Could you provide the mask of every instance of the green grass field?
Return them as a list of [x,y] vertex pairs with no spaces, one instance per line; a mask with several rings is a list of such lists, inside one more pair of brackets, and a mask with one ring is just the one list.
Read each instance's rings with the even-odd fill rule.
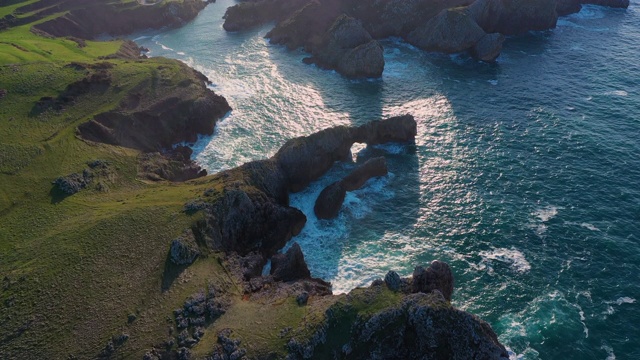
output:
[[[114,66],[110,70],[114,85],[106,93],[81,95],[62,110],[40,110],[35,104],[43,97],[58,97],[68,85],[85,77],[87,71],[68,66],[71,62],[96,63],[99,57],[115,53],[121,45],[120,41],[98,42],[89,41],[82,49],[75,41],[36,36],[24,25],[0,32],[0,89],[8,91],[0,101],[0,278],[4,280],[0,293],[0,359],[65,359],[71,355],[81,358],[95,358],[113,335],[128,333],[129,339],[118,353],[121,358],[140,358],[146,350],[167,338],[167,328],[173,325],[172,310],[182,304],[187,297],[213,281],[232,291],[231,281],[213,253],[199,259],[176,279],[168,291],[161,290],[170,241],[198,219],[182,212],[183,203],[203,192],[206,183],[148,183],[137,179],[137,152],[130,149],[86,142],[76,137],[76,126],[97,114],[115,108],[129,90],[147,87],[160,64],[172,71],[171,80],[181,81],[183,68],[179,63],[164,58],[143,61],[109,60]],[[108,180],[108,192],[90,188],[65,198],[53,191],[51,182],[59,176],[81,171],[94,159],[107,160],[112,172]],[[31,1],[0,7],[0,16],[12,13],[15,8]],[[136,321],[128,323],[128,314],[136,314]]]

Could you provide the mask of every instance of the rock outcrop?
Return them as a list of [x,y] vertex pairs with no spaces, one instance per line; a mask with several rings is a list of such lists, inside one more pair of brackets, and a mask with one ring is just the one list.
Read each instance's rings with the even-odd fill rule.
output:
[[118,109],[99,114],[90,121],[79,126],[78,131],[80,136],[87,140],[132,148],[148,152],[166,149],[179,142],[195,142],[198,134],[209,135],[213,133],[216,122],[231,110],[225,99],[205,87],[206,78],[201,74],[180,63],[185,78],[177,87],[162,80],[163,65],[158,65],[159,79],[149,79],[149,82],[156,81],[164,89],[156,89],[153,94],[140,88],[140,92],[129,94],[121,103]]
[[301,279],[306,279],[311,277],[310,272],[304,259],[304,256],[298,243],[294,243],[284,254],[276,254],[271,259],[271,268],[270,273],[276,281],[291,281]]
[[[335,358],[346,359],[477,359],[508,359],[508,352],[499,342],[496,335],[487,323],[473,315],[454,308],[444,294],[450,294],[453,284],[453,278],[447,264],[439,261],[434,261],[427,271],[431,276],[428,282],[438,286],[424,287],[424,272],[415,273],[421,278],[401,279],[394,271],[388,272],[384,282],[378,282],[368,288],[354,290],[326,310],[323,322],[317,326],[315,331],[309,336],[307,327],[302,331],[294,331],[288,345],[290,359],[306,359],[319,357],[330,352]],[[368,305],[374,306],[384,298],[387,304],[374,312],[370,312]],[[388,291],[400,292],[396,301],[389,301]],[[411,287],[404,284],[420,284],[420,290],[414,293]],[[344,329],[337,332],[333,329]]]
[[307,63],[314,63],[321,67],[335,70],[348,77],[380,77],[384,67],[383,49],[376,40],[388,37],[400,37],[423,50],[450,53],[467,52],[481,61],[492,62],[499,56],[505,35],[518,35],[526,32],[551,29],[555,27],[558,17],[579,11],[583,3],[595,4],[616,7],[628,7],[629,0],[440,0],[436,1],[412,0],[345,1],[329,0],[257,0],[238,4],[229,8],[225,16],[225,29],[236,31],[245,29],[276,20],[277,24],[266,36],[272,43],[286,45],[289,49],[302,48],[313,55],[303,60]]
[[361,188],[370,178],[384,176],[388,173],[385,157],[379,157],[371,159],[355,169],[343,179],[328,186],[321,192],[316,201],[314,207],[314,211],[317,217],[321,219],[327,219],[336,218],[344,200],[347,191],[353,191]]
[[177,27],[192,19],[209,3],[201,0],[191,0],[164,2],[151,6],[141,6],[136,3],[104,2],[71,0],[73,1],[59,1],[52,6],[52,1],[39,1],[17,9],[23,13],[33,13],[32,17],[45,17],[54,13],[67,12],[63,15],[34,25],[34,30],[53,36],[62,37],[71,36],[83,39],[92,39],[102,34],[109,34],[114,36],[123,35],[150,28],[157,29],[164,27]]
[[407,40],[415,46],[427,51],[431,51],[447,53],[453,53],[465,51],[471,49],[485,35],[484,31],[470,14],[467,8],[445,9],[435,17],[421,25],[409,34]]
[[301,211],[289,206],[288,193],[300,191],[329,170],[336,161],[350,160],[350,149],[354,142],[373,144],[388,142],[405,142],[414,140],[417,126],[412,116],[407,115],[371,122],[359,127],[339,126],[323,130],[305,137],[294,138],[286,142],[272,158],[250,162],[239,167],[221,172],[207,180],[217,186],[206,191],[201,199],[192,203],[199,204],[194,210],[204,210],[206,215],[202,228],[207,230],[203,237],[211,248],[229,252],[233,251],[243,255],[255,251],[268,257],[274,254],[285,245],[288,240],[299,233],[306,222],[306,217]]
[[[207,79],[204,75],[177,61],[166,65],[167,60],[160,60],[157,65],[155,75],[124,96],[117,108],[97,115],[87,122],[80,124],[77,129],[78,135],[85,140],[132,148],[144,152],[140,157],[139,174],[141,178],[152,180],[184,181],[206,175],[205,171],[190,160],[191,150],[183,146],[172,148],[174,144],[185,142],[196,142],[198,134],[209,135],[213,133],[216,122],[228,113],[231,109],[226,100],[206,87]],[[92,65],[73,63],[74,68],[90,72],[83,80],[71,84],[60,97],[51,101],[61,106],[72,101],[75,96],[91,94],[99,95],[111,91],[118,91],[112,83],[109,67],[118,66],[107,62]],[[152,59],[144,61],[156,61]]]
[[417,132],[417,125],[412,115],[405,115],[378,121],[373,121],[359,127],[351,128],[340,126],[323,130],[306,137],[295,138],[286,142],[274,156],[283,173],[287,180],[289,191],[297,192],[307,187],[311,181],[315,180],[331,168],[335,161],[344,161],[350,159],[350,149],[355,142],[373,145],[390,142],[409,142],[414,140]]
[[200,250],[197,244],[192,230],[188,229],[180,236],[172,241],[170,248],[171,261],[177,265],[188,265],[194,262],[196,258],[200,255]]
[[452,272],[448,264],[437,260],[432,262],[428,268],[425,268],[421,266],[416,267],[413,273],[411,288],[413,293],[421,292],[424,293],[429,293],[435,290],[437,290],[443,295],[445,300],[451,301],[454,285],[454,280]]
[[336,18],[332,25],[325,33],[319,46],[311,51],[314,54],[313,61],[321,67],[334,68],[342,74],[348,77],[380,77],[384,69],[384,59],[382,46],[365,30],[360,21],[343,14]]
[[474,19],[483,30],[488,33],[493,33],[498,32],[505,35],[516,35],[531,31],[545,30],[555,28],[558,16],[556,12],[557,0],[477,0],[468,7]]

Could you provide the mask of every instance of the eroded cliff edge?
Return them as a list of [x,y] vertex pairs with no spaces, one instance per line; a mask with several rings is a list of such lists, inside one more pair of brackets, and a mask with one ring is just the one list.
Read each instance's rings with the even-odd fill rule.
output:
[[[299,191],[319,177],[338,161],[348,159],[352,143],[410,142],[416,136],[416,120],[407,115],[354,127],[337,127],[288,141],[275,156],[207,177],[197,169],[182,167],[190,162],[187,148],[171,149],[176,142],[194,140],[198,133],[210,134],[217,120],[230,110],[225,100],[207,89],[205,77],[181,63],[166,59],[140,59],[138,46],[126,41],[117,54],[89,60],[36,65],[49,87],[19,88],[19,75],[29,75],[35,65],[17,63],[2,69],[3,75],[14,74],[1,99],[4,105],[24,102],[30,113],[16,113],[11,125],[36,134],[35,121],[57,124],[45,137],[39,137],[30,158],[10,173],[2,173],[2,188],[25,182],[24,191],[16,191],[8,208],[2,198],[3,235],[9,234],[10,267],[2,267],[2,318],[6,321],[0,332],[0,355],[10,358],[236,358],[372,358],[415,358],[422,356],[500,358],[506,354],[488,325],[475,317],[450,307],[453,277],[443,263],[417,268],[412,278],[402,279],[392,273],[368,288],[333,297],[329,283],[311,277],[300,248],[295,246],[282,255],[277,252],[305,225],[305,215],[288,205],[288,193]],[[91,176],[106,180],[69,198],[56,199],[49,191],[53,177],[81,169],[87,164],[94,175],[71,177],[86,183]],[[69,31],[68,18],[49,30],[61,30],[60,35],[93,36]],[[348,29],[357,24],[344,17],[336,28]],[[142,179],[181,181],[200,177],[184,183],[166,182],[149,184]],[[273,263],[270,275],[262,276],[262,269],[268,259]],[[267,328],[261,324],[280,320],[285,320]]]
[[454,53],[467,52],[479,60],[493,62],[499,56],[506,36],[555,28],[559,16],[563,16],[580,11],[582,4],[593,4],[621,8],[629,7],[629,0],[443,0],[439,1],[417,0],[381,0],[364,2],[352,0],[258,0],[242,2],[227,9],[224,26],[227,31],[238,31],[275,21],[275,26],[266,36],[272,43],[286,45],[289,49],[302,48],[312,56],[305,59],[305,63],[314,63],[321,67],[333,69],[348,77],[381,77],[384,67],[382,47],[378,40],[390,37],[398,37],[423,50],[450,54]]
[[[233,276],[241,290],[244,301],[268,307],[295,299],[294,307],[303,308],[308,315],[299,322],[275,330],[286,345],[286,359],[323,359],[329,357],[351,359],[415,359],[427,357],[458,359],[507,359],[508,355],[489,325],[475,316],[456,309],[450,305],[453,288],[453,275],[447,263],[436,261],[428,267],[417,266],[412,277],[403,279],[391,272],[367,288],[357,289],[346,295],[332,296],[330,284],[320,279],[312,278],[300,247],[295,243],[284,253],[278,253],[292,237],[300,232],[306,221],[305,215],[288,204],[288,193],[302,190],[329,170],[336,161],[350,161],[350,148],[355,142],[373,145],[390,142],[413,142],[418,127],[411,114],[368,123],[358,127],[339,126],[287,141],[272,158],[252,162],[196,181],[206,187],[201,196],[185,204],[184,211],[200,219],[171,244],[172,264],[186,267],[197,262],[199,256],[215,251],[224,254],[223,264]],[[256,350],[253,337],[236,334],[224,324],[232,309],[222,306],[216,316],[198,315],[187,300],[185,307],[176,310],[176,338],[168,352],[161,347],[149,350],[146,359],[159,359],[172,354],[187,359],[193,351],[201,357],[205,353],[213,359],[282,358],[283,353],[269,349]],[[208,336],[217,338],[213,353],[199,345]],[[271,269],[268,275],[263,275],[262,269],[270,259]]]

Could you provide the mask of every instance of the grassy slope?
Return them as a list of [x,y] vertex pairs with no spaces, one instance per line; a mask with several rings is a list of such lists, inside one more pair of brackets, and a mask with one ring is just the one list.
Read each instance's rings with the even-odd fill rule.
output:
[[[142,182],[136,178],[138,153],[130,149],[84,142],[75,136],[76,126],[98,113],[115,108],[129,91],[159,91],[154,84],[170,82],[164,91],[184,79],[183,68],[175,61],[159,58],[142,61],[108,60],[115,65],[110,71],[113,83],[107,92],[83,95],[62,111],[36,111],[35,104],[42,97],[57,97],[71,83],[82,79],[87,72],[66,66],[71,62],[96,63],[99,57],[116,52],[122,42],[90,42],[81,49],[71,40],[38,37],[29,31],[29,26],[22,26],[0,32],[0,88],[9,92],[0,102],[0,296],[0,359],[65,359],[72,355],[78,358],[95,358],[112,336],[126,333],[130,338],[117,353],[117,358],[141,358],[145,351],[169,338],[169,328],[175,329],[172,311],[182,305],[186,298],[213,282],[227,291],[232,305],[229,311],[208,328],[204,338],[192,351],[201,358],[210,352],[219,330],[228,327],[243,340],[249,356],[286,353],[286,338],[280,336],[280,330],[308,325],[309,330],[323,320],[326,308],[344,297],[311,299],[310,306],[299,307],[292,298],[269,304],[245,300],[214,252],[203,257],[179,274],[172,273],[172,285],[168,291],[161,291],[170,241],[198,219],[198,214],[189,216],[182,212],[182,205],[208,188],[219,188],[216,176],[180,184]],[[106,192],[90,188],[65,198],[53,191],[51,181],[61,175],[82,171],[94,159],[108,160],[112,171]],[[0,15],[10,14],[17,5],[0,7]],[[382,304],[397,300],[392,294],[384,294]],[[130,314],[136,314],[136,321],[127,321]]]
[[[71,61],[91,63],[99,56],[115,53],[121,42],[90,42],[82,49],[69,40],[40,38],[30,33],[27,25],[0,32],[0,89],[8,90],[8,95],[0,100],[0,277],[3,281],[0,293],[0,359],[49,358],[60,359],[72,354],[81,358],[92,358],[104,347],[110,337],[125,332],[131,337],[119,353],[125,358],[140,358],[144,350],[167,337],[168,317],[189,296],[213,280],[228,288],[229,282],[214,253],[199,260],[177,278],[169,291],[162,293],[161,287],[169,243],[196,219],[180,212],[184,202],[202,192],[205,185],[191,184],[147,184],[136,179],[136,152],[128,149],[84,142],[75,137],[75,127],[95,114],[115,107],[128,90],[144,84],[158,75],[157,68],[159,63],[172,69],[175,81],[179,81],[181,68],[173,61],[158,59],[140,62],[111,60],[116,66],[110,70],[118,91],[112,89],[103,94],[91,94],[80,97],[63,111],[34,112],[34,105],[43,96],[58,96],[71,82],[84,78],[85,71],[64,67]],[[94,158],[110,161],[114,174],[107,193],[89,189],[63,199],[51,195],[51,181],[58,176],[80,171]],[[127,316],[137,312],[137,319],[128,325]],[[8,12],[0,7],[0,15]]]

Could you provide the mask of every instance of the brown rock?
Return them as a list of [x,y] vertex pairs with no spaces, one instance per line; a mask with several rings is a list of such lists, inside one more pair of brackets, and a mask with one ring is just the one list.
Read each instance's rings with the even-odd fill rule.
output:
[[502,45],[505,39],[504,35],[497,33],[484,35],[473,47],[471,50],[471,55],[480,60],[487,62],[494,62],[499,55],[502,49]]
[[482,28],[477,24],[475,20],[470,14],[467,8],[445,9],[436,16],[409,34],[408,41],[412,44],[424,50],[448,53],[455,53],[465,51],[473,47],[485,34]]
[[324,189],[319,195],[314,206],[314,211],[317,217],[321,219],[328,219],[335,218],[338,214],[344,200],[347,191],[353,191],[359,189],[365,184],[367,180],[373,177],[383,176],[388,173],[385,157],[379,157],[371,159],[355,169],[341,181],[332,183]]
[[413,272],[412,291],[414,293],[420,292],[425,293],[429,293],[435,290],[439,290],[447,301],[451,301],[451,297],[453,292],[454,282],[453,275],[449,266],[447,263],[441,261],[435,260],[431,264],[426,270],[421,266],[417,266]]
[[270,273],[276,281],[291,281],[301,279],[307,279],[311,277],[310,272],[304,259],[304,256],[298,243],[294,243],[290,249],[284,254],[276,254],[271,259],[271,269]]

